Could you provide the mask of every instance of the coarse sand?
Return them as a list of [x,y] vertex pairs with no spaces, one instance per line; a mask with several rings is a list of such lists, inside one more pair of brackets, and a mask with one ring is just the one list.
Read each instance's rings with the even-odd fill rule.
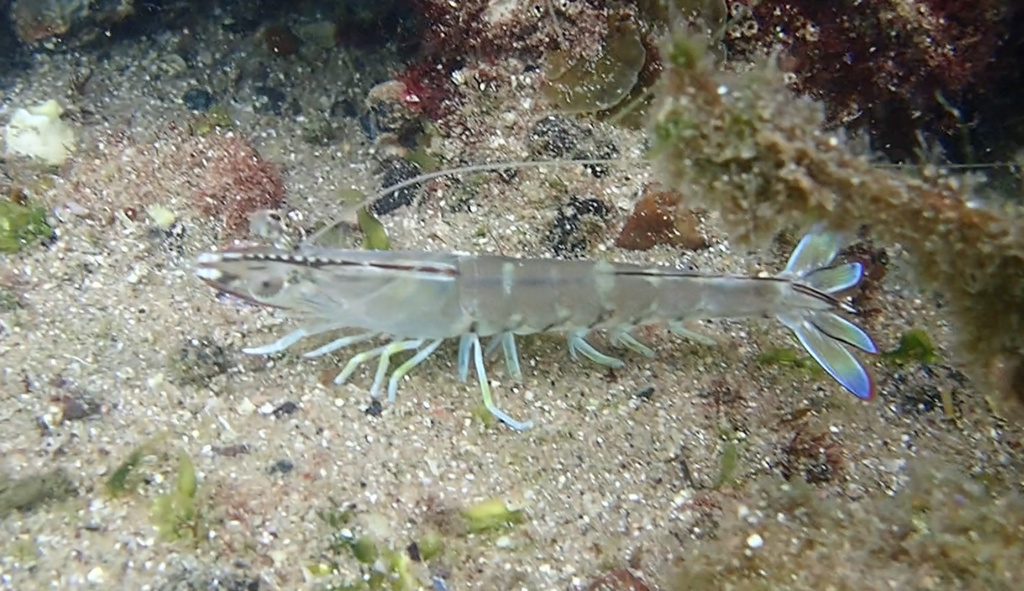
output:
[[[973,588],[969,569],[954,586],[935,562],[912,563],[900,549],[918,532],[896,531],[898,523],[918,523],[900,498],[935,472],[967,475],[1014,495],[1021,491],[1020,426],[1007,425],[955,367],[939,298],[913,289],[895,245],[886,245],[891,266],[865,325],[885,351],[910,330],[923,330],[934,341],[939,362],[894,364],[866,358],[880,393],[874,402],[860,403],[816,370],[786,361],[764,362],[764,355],[797,347],[784,329],[768,320],[711,322],[703,329],[721,345],[707,348],[654,330],[638,335],[658,353],[651,360],[625,352],[626,368],[610,372],[571,357],[557,334],[519,339],[524,383],[510,383],[498,358],[488,362],[496,399],[505,412],[536,424],[524,433],[485,419],[475,384],[458,382],[451,343],[403,380],[395,404],[371,405],[372,366],[338,387],[329,380],[351,352],[306,360],[298,354],[326,341],[305,342],[270,358],[244,355],[240,348],[272,342],[294,327],[286,314],[218,295],[192,275],[196,255],[229,244],[221,218],[201,216],[192,199],[203,176],[183,166],[210,138],[194,139],[196,117],[180,101],[190,87],[212,87],[236,123],[209,133],[239,135],[284,172],[286,220],[295,233],[311,230],[337,215],[341,189],[375,190],[373,147],[355,119],[337,118],[335,140],[309,143],[306,129],[329,109],[341,84],[365,85],[344,58],[330,54],[320,63],[260,54],[253,41],[210,26],[193,66],[176,60],[177,33],[113,44],[103,52],[36,53],[26,68],[5,74],[3,112],[56,97],[81,139],[71,160],[54,174],[15,157],[0,163],[4,187],[21,187],[51,211],[58,239],[1,258],[0,285],[16,300],[0,314],[0,497],[38,475],[75,490],[0,515],[0,589],[348,589],[342,585],[407,568],[417,581],[441,590],[582,589],[605,572],[628,567],[652,589],[748,588],[715,575],[759,582],[756,588],[883,589]],[[781,268],[788,253],[778,244],[750,254],[732,249],[709,212],[703,223],[709,249],[682,253],[663,247],[637,254],[612,247],[638,193],[653,178],[643,164],[622,164],[597,177],[580,165],[428,182],[417,203],[381,218],[393,244],[404,249],[550,257],[553,220],[570,197],[600,200],[610,208],[609,227],[590,227],[586,258],[687,266],[704,271],[770,275]],[[435,160],[450,165],[526,158],[532,124],[551,113],[537,93],[538,74],[511,60],[491,65],[479,85],[471,65],[460,76],[467,99],[449,127],[435,130],[430,148]],[[255,108],[250,73],[264,67],[302,109],[278,115]],[[472,534],[461,511],[498,498],[523,513],[520,523]],[[642,156],[643,133],[583,122],[630,159]],[[776,501],[795,490],[827,517],[809,525]],[[167,534],[167,500],[185,495],[198,515],[179,519]],[[123,494],[110,494],[107,481],[138,449]],[[436,536],[443,549],[437,557],[395,568],[424,546]],[[195,467],[195,493],[181,493],[182,455]],[[148,211],[157,205],[174,214],[175,225],[161,229]],[[352,540],[366,538],[379,560],[362,563]],[[73,92],[71,82],[88,70],[89,81]],[[1001,561],[991,569],[1024,568]]]

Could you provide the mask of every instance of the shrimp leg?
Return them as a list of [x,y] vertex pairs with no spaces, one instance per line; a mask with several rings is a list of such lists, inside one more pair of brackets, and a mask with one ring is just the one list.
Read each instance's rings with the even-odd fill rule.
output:
[[394,403],[396,399],[397,389],[400,381],[406,374],[428,358],[440,345],[445,339],[435,339],[421,349],[411,358],[398,367],[392,374],[389,381],[388,390],[388,399],[389,403]]
[[651,358],[655,357],[656,352],[639,341],[625,330],[614,331],[611,337],[611,341],[614,345],[623,346],[630,350],[635,352],[645,357]]
[[[312,336],[326,332],[340,329],[346,326],[344,323],[321,323],[308,328],[302,327],[291,332],[274,342],[266,345],[256,347],[244,348],[243,352],[247,354],[258,355],[266,355],[281,352],[305,337]],[[344,341],[344,338],[334,342]]]
[[[532,427],[532,421],[517,421],[494,404],[484,365],[483,349],[477,334],[473,333],[464,335],[460,339],[460,376],[464,379],[468,371],[468,357],[471,350],[485,408],[494,416],[515,430],[525,430]],[[467,362],[464,368],[462,361]]]
[[379,364],[374,383],[371,389],[371,396],[376,397],[390,361],[390,355],[406,350],[419,348],[425,340],[422,339],[397,341],[366,351],[357,354],[351,357],[343,369],[333,380],[336,385],[344,384],[360,365],[373,358],[380,358]]
[[616,369],[624,367],[625,363],[619,359],[610,356],[600,352],[585,340],[585,337],[589,331],[587,328],[570,332],[568,336],[568,343],[570,354],[573,359],[577,358],[578,352],[597,364]]
[[511,379],[518,382],[523,380],[518,355],[514,332],[504,332],[494,336],[488,344],[483,356],[488,357],[500,346],[503,352],[507,370]]
[[378,368],[370,390],[371,397],[375,398],[379,397],[380,388],[387,373],[390,362],[391,355],[408,350],[418,349],[424,344],[424,339],[415,339],[394,342],[383,348],[380,354]]
[[330,342],[314,350],[303,354],[303,357],[309,358],[313,358],[325,355],[338,349],[366,341],[381,335],[376,332],[365,332],[360,334],[343,337]]

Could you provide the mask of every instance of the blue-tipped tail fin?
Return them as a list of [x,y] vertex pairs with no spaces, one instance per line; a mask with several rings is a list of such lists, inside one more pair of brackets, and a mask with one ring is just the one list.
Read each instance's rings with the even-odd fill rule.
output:
[[804,278],[812,273],[829,267],[841,248],[837,235],[825,232],[813,231],[801,239],[788,260],[786,268],[778,275],[782,277]]
[[819,291],[829,294],[839,293],[855,287],[862,280],[864,271],[862,263],[848,263],[819,269],[811,272],[807,275],[802,277],[801,282]]
[[[835,299],[836,310],[814,309],[795,310],[779,316],[779,320],[792,331],[807,352],[839,384],[859,398],[869,400],[874,397],[874,384],[868,372],[850,351],[850,346],[875,355],[878,351],[869,334],[837,313],[840,310],[853,311]],[[831,264],[839,251],[839,242],[836,236],[822,232],[812,232],[802,239],[791,256],[785,269],[778,277],[794,280],[809,289],[820,293],[823,299],[856,286],[863,279],[864,269],[860,263]]]
[[[839,384],[859,398],[870,401],[874,395],[874,384],[867,371],[846,346],[848,342],[844,339],[838,339],[820,329],[817,322],[826,317],[829,322],[838,317],[833,312],[820,311],[800,314],[791,314],[779,316],[779,320],[791,330],[805,349],[818,364]],[[857,330],[856,337],[865,339],[875,349],[868,336],[851,323],[850,326]],[[873,353],[878,351],[868,350]]]

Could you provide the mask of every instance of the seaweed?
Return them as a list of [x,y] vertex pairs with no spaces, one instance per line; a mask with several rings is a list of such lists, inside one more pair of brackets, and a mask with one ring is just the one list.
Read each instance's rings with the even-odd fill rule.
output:
[[121,496],[127,493],[133,481],[133,477],[136,473],[136,469],[144,457],[149,451],[149,445],[143,445],[134,449],[124,461],[118,466],[105,483],[105,488],[108,494],[113,497]]
[[465,521],[469,533],[479,533],[504,529],[523,522],[525,518],[522,507],[512,504],[501,498],[493,498],[468,506],[460,512]]
[[370,250],[391,250],[391,245],[385,229],[383,225],[366,207],[362,207],[357,212],[357,219],[359,227],[364,236],[364,248]]
[[194,467],[191,460],[187,454],[181,453],[179,457],[175,487],[168,493],[158,496],[153,505],[152,519],[161,537],[168,541],[185,540],[197,544],[205,538],[205,526],[197,501],[198,485]]
[[931,340],[927,333],[922,330],[912,330],[903,334],[897,347],[891,350],[882,353],[882,358],[898,365],[914,362],[928,364],[937,362],[939,359]]
[[37,206],[30,206],[5,199],[0,201],[0,253],[15,253],[30,245],[51,239],[54,233],[47,220],[47,211],[45,207]]
[[484,542],[495,537],[502,540],[511,528],[525,520],[524,509],[498,497],[464,507],[435,509],[431,503],[423,524],[404,543],[383,514],[358,511],[354,505],[321,511],[319,516],[329,530],[327,550],[306,567],[307,572],[322,583],[321,587],[336,591],[404,591],[427,587],[436,580],[431,563],[442,557],[448,563],[461,560],[469,553],[480,549]]
[[671,36],[663,52],[667,58],[650,124],[656,171],[661,183],[688,196],[694,205],[720,212],[726,229],[740,244],[765,240],[783,230],[802,232],[816,226],[852,236],[866,226],[880,240],[901,244],[910,256],[917,278],[924,287],[937,289],[948,299],[950,320],[955,324],[959,350],[974,378],[1022,401],[1024,395],[1024,292],[1024,207],[1007,203],[996,205],[979,197],[970,180],[932,169],[930,174],[915,176],[901,170],[877,166],[870,154],[840,132],[824,132],[825,112],[819,101],[793,95],[774,55],[739,72],[718,69],[702,36],[680,30]]
[[328,556],[306,567],[313,577],[326,578],[344,571],[343,559],[349,557],[355,561],[361,574],[357,580],[327,585],[333,591],[404,591],[421,588],[421,582],[427,579],[426,574],[416,564],[437,557],[443,549],[443,544],[437,536],[426,535],[423,542],[412,542],[407,548],[399,548],[390,543],[390,529],[381,516],[373,513],[357,514],[350,508],[343,510],[334,509],[321,512],[320,517],[331,531]]

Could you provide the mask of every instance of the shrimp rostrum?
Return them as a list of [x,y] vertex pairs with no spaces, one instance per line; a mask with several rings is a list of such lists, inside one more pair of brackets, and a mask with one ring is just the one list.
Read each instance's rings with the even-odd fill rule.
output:
[[[389,336],[389,343],[354,354],[334,380],[343,384],[364,361],[379,360],[370,393],[376,398],[387,379],[388,400],[393,402],[401,379],[431,355],[445,339],[458,339],[458,375],[464,381],[473,367],[485,405],[492,414],[516,430],[532,425],[512,418],[494,404],[483,360],[491,350],[502,349],[510,378],[521,378],[515,336],[546,332],[565,333],[572,356],[581,355],[602,366],[621,367],[623,362],[598,350],[586,340],[591,331],[607,331],[612,343],[650,357],[654,352],[630,334],[638,327],[662,323],[678,334],[702,340],[684,324],[695,319],[775,317],[786,326],[815,361],[841,386],[861,399],[871,399],[874,389],[869,374],[849,349],[878,352],[869,335],[841,315],[855,311],[837,295],[859,284],[864,270],[859,262],[834,264],[840,246],[835,236],[817,231],[802,238],[782,272],[772,278],[700,274],[667,267],[651,267],[605,262],[569,261],[415,252],[350,250],[303,246],[294,251],[251,247],[201,254],[196,274],[214,288],[254,302],[297,312],[304,319],[300,327],[272,344],[243,350],[253,355],[281,352],[304,338],[343,329],[358,330],[304,354],[314,358],[351,345]],[[415,352],[388,375],[392,356],[407,351]],[[490,336],[487,348],[480,342]]]

